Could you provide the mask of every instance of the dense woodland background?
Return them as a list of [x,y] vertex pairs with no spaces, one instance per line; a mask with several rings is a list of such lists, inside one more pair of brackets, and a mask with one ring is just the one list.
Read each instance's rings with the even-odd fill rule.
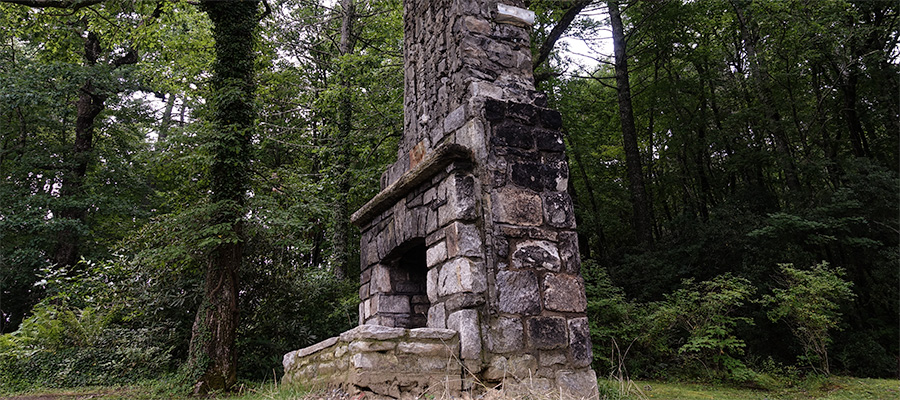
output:
[[[0,388],[108,384],[161,376],[176,371],[196,380],[198,327],[209,311],[210,275],[222,262],[235,264],[237,378],[260,379],[281,373],[281,355],[337,334],[357,323],[358,231],[347,222],[351,213],[377,193],[380,173],[395,159],[397,140],[402,134],[402,6],[400,0],[270,0],[241,11],[175,1],[84,1],[8,0],[0,5],[0,334]],[[900,30],[900,5],[890,0],[833,0],[555,1],[530,1],[539,18],[533,33],[537,82],[564,117],[571,193],[575,199],[597,374],[731,381],[765,386],[767,380],[831,373],[896,378],[900,372]],[[222,58],[246,48],[251,61]],[[226,31],[241,12],[244,31]],[[593,61],[573,61],[568,45]],[[253,122],[239,129],[228,118]],[[555,41],[562,32],[573,41]]]

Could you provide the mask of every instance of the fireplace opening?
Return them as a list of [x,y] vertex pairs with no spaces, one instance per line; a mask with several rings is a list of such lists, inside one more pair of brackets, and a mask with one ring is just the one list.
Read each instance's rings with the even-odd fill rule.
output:
[[409,242],[405,247],[407,249],[392,264],[390,276],[391,280],[392,295],[406,297],[409,305],[409,314],[394,315],[394,326],[409,329],[427,327],[427,316],[430,304],[427,292],[427,275],[428,269],[426,259],[426,248],[423,238]]

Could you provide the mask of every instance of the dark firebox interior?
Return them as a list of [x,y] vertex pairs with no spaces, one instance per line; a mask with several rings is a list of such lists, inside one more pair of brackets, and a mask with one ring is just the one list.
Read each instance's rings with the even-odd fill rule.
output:
[[430,305],[427,293],[427,278],[426,247],[423,239],[411,243],[407,250],[396,260],[391,269],[391,284],[394,295],[409,296],[410,312],[408,316],[395,316],[396,326],[404,328],[416,328],[427,327],[427,315]]

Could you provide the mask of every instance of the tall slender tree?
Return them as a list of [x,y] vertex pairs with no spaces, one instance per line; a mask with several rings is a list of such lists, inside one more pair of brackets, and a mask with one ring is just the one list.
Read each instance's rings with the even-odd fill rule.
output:
[[618,0],[608,0],[607,3],[612,31],[617,95],[626,165],[626,173],[628,178],[633,208],[633,224],[637,240],[647,246],[653,247],[653,227],[654,221],[652,203],[647,191],[644,177],[640,151],[637,139],[637,132],[633,111],[626,36]]

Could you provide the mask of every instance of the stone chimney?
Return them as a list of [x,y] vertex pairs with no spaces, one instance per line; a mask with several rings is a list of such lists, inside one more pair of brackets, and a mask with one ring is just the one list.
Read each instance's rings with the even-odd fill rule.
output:
[[[456,365],[442,388],[453,392],[500,384],[506,389],[563,391],[577,398],[598,398],[596,376],[590,367],[592,357],[572,202],[566,190],[569,177],[559,113],[546,108],[545,96],[534,90],[529,31],[535,16],[516,0],[405,0],[405,73],[404,134],[395,163],[382,175],[382,191],[351,217],[362,232],[361,247],[360,327],[327,346],[290,353],[285,358],[286,382],[309,378],[310,360],[329,363],[340,357],[320,358],[323,349],[353,348],[353,340],[369,343],[379,337],[395,342],[388,358],[350,355],[346,364],[356,378],[346,378],[358,387],[367,365],[377,372],[396,371],[400,383],[405,371],[415,371],[425,377],[417,380],[406,374],[407,386],[422,390],[435,385],[448,366],[410,368],[390,364],[407,362],[399,343],[413,344],[417,335],[432,345],[439,335],[446,335]],[[405,391],[391,386],[391,376],[369,377],[364,385],[383,387],[380,393],[396,397]]]

